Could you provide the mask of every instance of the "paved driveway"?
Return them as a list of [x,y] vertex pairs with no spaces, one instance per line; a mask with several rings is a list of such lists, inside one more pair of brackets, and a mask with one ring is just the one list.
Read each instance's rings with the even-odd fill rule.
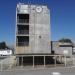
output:
[[59,72],[60,74],[61,75],[75,75],[75,68],[57,68],[55,69],[47,68],[45,69],[41,69],[29,70],[30,71],[26,70],[28,71],[24,70],[19,70],[15,71],[17,70],[13,71],[10,71],[0,72],[0,75],[53,75],[52,72]]

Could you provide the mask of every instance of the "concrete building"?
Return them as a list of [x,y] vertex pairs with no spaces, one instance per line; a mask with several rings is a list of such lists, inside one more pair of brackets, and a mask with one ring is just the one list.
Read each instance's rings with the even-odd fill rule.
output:
[[[15,52],[17,56],[17,60],[19,61],[19,64],[23,63],[22,64],[26,62],[27,63],[28,63],[31,61],[33,64],[34,66],[35,62],[39,61],[38,62],[42,59],[43,62],[45,62],[45,57],[43,56],[50,55],[51,51],[50,40],[51,42],[50,35],[50,11],[46,5],[33,5],[29,4],[19,3],[18,5],[17,3],[16,14],[16,50]],[[27,62],[28,60],[29,62]]]
[[73,54],[73,47],[74,47],[73,43],[68,43],[56,41],[52,41],[52,48],[51,46],[52,49],[55,53],[56,54],[64,55],[64,51],[65,51],[69,52],[66,54],[70,56]]

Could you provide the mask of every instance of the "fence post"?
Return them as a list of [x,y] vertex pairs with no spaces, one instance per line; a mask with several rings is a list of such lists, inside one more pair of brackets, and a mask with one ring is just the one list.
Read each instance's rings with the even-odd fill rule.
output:
[[1,62],[0,65],[1,63],[1,72],[3,70],[3,66]]
[[75,65],[74,62],[75,64],[74,60],[75,62],[74,56],[72,56],[73,62],[73,66],[75,66]]
[[34,55],[33,57],[33,69],[34,67]]
[[44,68],[45,66],[45,55],[44,57]]
[[22,55],[21,67],[23,67],[23,57]]
[[17,66],[19,66],[19,57],[17,57]]
[[55,67],[56,67],[56,57],[58,56],[53,57],[55,58],[54,61],[55,59]]
[[65,58],[65,68],[66,66],[66,55],[64,56]]

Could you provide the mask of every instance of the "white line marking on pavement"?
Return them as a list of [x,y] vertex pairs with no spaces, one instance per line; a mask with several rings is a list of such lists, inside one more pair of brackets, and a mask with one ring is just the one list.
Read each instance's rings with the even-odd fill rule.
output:
[[52,72],[52,75],[61,75],[61,73],[57,72]]

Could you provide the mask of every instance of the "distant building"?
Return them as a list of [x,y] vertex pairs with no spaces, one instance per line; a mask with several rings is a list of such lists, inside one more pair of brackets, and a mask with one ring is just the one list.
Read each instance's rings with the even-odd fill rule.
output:
[[52,41],[52,50],[56,53],[54,54],[59,54],[63,55],[64,53],[63,54],[64,50],[67,50],[68,52],[67,56],[68,55],[72,55],[73,53],[73,49],[74,45],[71,43],[64,43],[57,41]]
[[75,45],[74,43],[73,52],[73,56],[75,53]]
[[13,50],[5,49],[0,49],[0,56],[8,56],[13,54],[12,51]]
[[[35,5],[29,4],[19,3],[18,5],[17,3],[16,14],[16,49],[15,53],[17,56],[19,62],[21,65],[21,61],[23,63],[27,62],[28,64],[30,62],[36,61],[40,62],[39,60],[41,59],[44,63],[44,56],[49,55],[50,55],[51,51],[51,47],[50,49],[51,46],[49,41],[51,41],[50,36],[50,11],[46,5]],[[28,62],[26,61],[30,61]]]

